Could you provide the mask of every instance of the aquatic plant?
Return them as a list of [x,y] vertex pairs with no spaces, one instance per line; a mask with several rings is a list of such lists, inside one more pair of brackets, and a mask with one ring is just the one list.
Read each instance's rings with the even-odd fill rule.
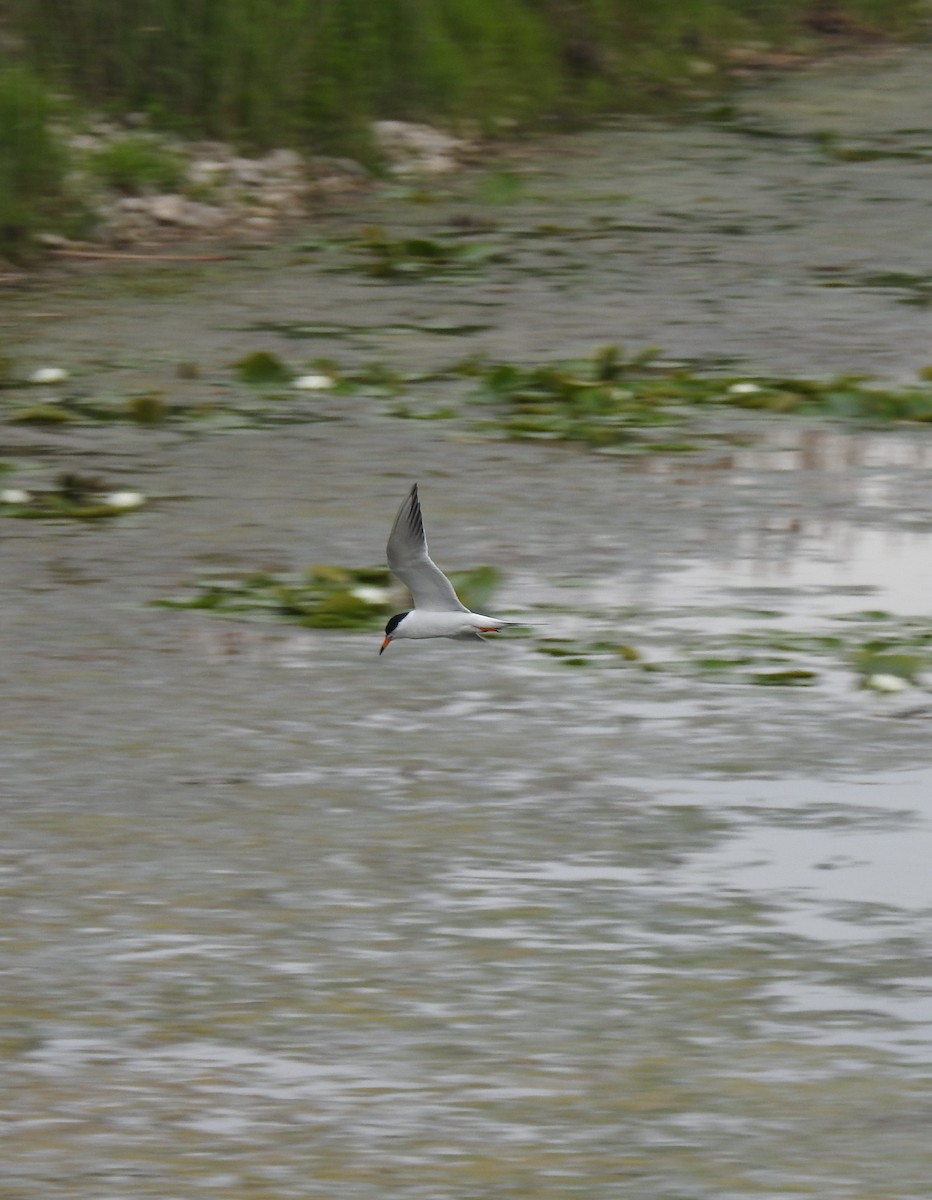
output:
[[735,612],[731,615],[750,619],[748,624],[729,633],[698,632],[673,642],[650,627],[639,626],[645,645],[638,647],[609,638],[563,637],[536,637],[534,649],[557,669],[567,666],[606,670],[634,670],[647,675],[688,677],[720,686],[815,687],[832,678],[847,678],[852,686],[891,693],[922,684],[923,673],[932,670],[932,620],[876,612],[844,614],[838,618],[840,632],[787,629],[783,624],[771,626],[769,621],[782,615],[776,612]]
[[412,279],[428,276],[446,276],[478,268],[489,262],[502,261],[507,257],[506,253],[496,246],[465,239],[416,237],[391,238],[382,228],[372,227],[364,231],[354,245],[365,254],[365,271],[378,278],[395,280]]
[[[387,567],[354,568],[330,564],[316,564],[302,571],[276,574],[251,573],[239,578],[213,578],[199,581],[191,594],[153,601],[161,607],[204,610],[222,615],[254,615],[286,620],[310,628],[380,628],[386,617],[404,604]],[[498,581],[498,574],[493,567],[481,566],[471,570],[451,573],[450,578],[466,606],[477,607],[486,604]]]
[[282,360],[270,352],[261,350],[249,353],[234,363],[239,379],[243,382],[255,385],[278,384],[290,382],[293,374]]
[[147,502],[143,492],[127,490],[112,490],[106,482],[98,477],[67,471],[58,475],[52,488],[7,488],[0,491],[0,516],[28,519],[71,519],[88,520],[113,517],[137,509]]
[[513,438],[576,441],[595,447],[627,447],[671,452],[695,449],[693,442],[647,436],[652,427],[687,424],[690,410],[713,405],[737,407],[771,412],[887,421],[898,420],[932,422],[932,389],[926,380],[912,387],[888,388],[873,386],[859,378],[839,378],[821,381],[801,378],[746,376],[737,379],[692,371],[678,364],[665,363],[654,348],[628,357],[615,346],[606,346],[585,360],[526,367],[506,363],[468,362],[461,371],[476,378],[475,397],[497,411],[491,423]]

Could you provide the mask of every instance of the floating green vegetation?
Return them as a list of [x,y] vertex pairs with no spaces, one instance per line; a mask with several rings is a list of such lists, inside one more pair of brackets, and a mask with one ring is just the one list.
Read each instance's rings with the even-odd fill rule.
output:
[[839,134],[832,130],[815,131],[811,136],[814,145],[828,159],[841,162],[866,162],[884,159],[914,159],[927,160],[930,156],[926,148],[879,144],[857,144],[843,142]]
[[46,425],[60,425],[72,423],[95,423],[132,422],[146,426],[155,426],[174,421],[195,419],[216,411],[216,404],[186,404],[179,402],[169,403],[160,392],[153,391],[122,397],[100,397],[77,394],[65,395],[55,399],[26,405],[15,405],[5,408],[5,420],[15,424]]
[[337,338],[349,339],[359,335],[376,334],[380,335],[401,332],[414,332],[447,337],[463,337],[485,332],[495,327],[490,322],[451,321],[440,316],[431,320],[420,322],[393,322],[377,325],[334,325],[323,323],[269,321],[255,322],[243,328],[245,332],[269,332],[295,340],[323,338],[331,341]]
[[74,413],[62,403],[54,402],[33,404],[15,408],[8,413],[7,419],[12,423],[47,425],[64,424],[75,419]]
[[389,411],[389,415],[396,418],[425,421],[456,419],[460,414],[458,410],[449,406],[431,409],[418,409],[404,403],[400,403],[393,406]]
[[500,247],[461,238],[391,237],[380,227],[369,227],[351,245],[365,254],[364,270],[376,278],[400,281],[422,278],[426,276],[443,278],[478,269],[490,262],[504,261],[507,256]]
[[[309,628],[378,629],[392,613],[404,609],[406,602],[397,595],[390,572],[384,567],[354,568],[328,564],[317,564],[298,572],[282,573],[253,573],[240,578],[211,578],[198,582],[190,595],[161,599],[153,602],[162,607],[201,610],[227,616],[260,616],[288,621]],[[451,573],[450,577],[464,603],[480,611],[499,582],[498,572],[490,566],[481,566],[470,570]]]
[[4,353],[0,353],[0,389],[10,387],[18,386],[19,380],[16,364],[14,359],[10,356]]
[[[91,395],[74,392],[36,403],[22,404],[13,399],[0,407],[2,418],[11,424],[44,425],[130,423],[149,428],[184,425],[228,429],[314,422],[337,419],[333,413],[321,413],[307,392],[296,388],[243,397],[232,392],[190,401],[168,397],[158,389],[127,395]],[[364,384],[370,375],[363,371],[359,377],[351,376],[337,390],[347,391],[367,389],[372,393],[394,394],[395,384],[378,388],[374,382]]]
[[[557,666],[610,669],[634,669],[650,675],[678,676],[712,682],[719,686],[812,687],[829,678],[847,678],[854,685],[881,692],[897,692],[909,686],[922,686],[922,674],[932,669],[932,620],[921,618],[898,618],[878,612],[848,614],[838,619],[846,632],[802,632],[781,627],[740,629],[730,634],[695,635],[685,644],[674,646],[665,641],[658,642],[656,631],[648,631],[649,642],[642,648],[608,639],[598,639],[537,637],[535,651]],[[749,613],[744,615],[773,618],[779,613]],[[887,631],[878,635],[877,625],[883,621]]]
[[924,308],[932,304],[932,274],[901,271],[863,273],[853,281],[853,285],[884,290],[891,290],[898,293],[897,300],[901,303],[916,307]]
[[95,519],[117,516],[137,509],[147,502],[142,492],[113,489],[102,479],[73,472],[63,472],[57,478],[52,489],[30,489],[6,488],[0,491],[0,516],[28,519]]
[[526,181],[524,176],[514,170],[494,170],[486,174],[480,182],[479,187],[479,193],[485,204],[502,205],[514,204],[523,199],[526,193]]
[[[270,351],[254,351],[233,363],[239,380],[256,388],[275,389],[286,385],[298,392],[325,391],[334,395],[396,395],[406,384],[420,381],[424,377],[419,374],[403,374],[378,362],[354,368],[345,368],[331,358],[315,358],[308,367],[296,370]],[[290,389],[288,393],[274,392],[274,397],[294,396]],[[303,336],[292,332],[291,336]]]
[[751,682],[759,686],[780,687],[805,687],[812,686],[818,678],[817,671],[804,668],[791,668],[783,670],[767,671],[754,673],[751,677]]
[[249,353],[234,363],[238,378],[245,383],[258,386],[289,383],[293,377],[293,373],[282,360],[270,352],[261,350]]
[[875,642],[865,645],[854,653],[852,660],[854,667],[860,674],[864,685],[869,686],[871,680],[886,677],[914,685],[919,682],[919,674],[929,663],[929,655],[885,649],[884,644]]
[[299,572],[274,574],[255,573],[239,578],[209,578],[198,582],[190,595],[160,599],[153,602],[160,607],[200,610],[227,616],[262,616],[281,619],[313,628],[373,628],[389,613],[390,577],[387,570],[378,568],[347,568],[320,564]]
[[463,373],[477,377],[476,397],[500,410],[495,424],[513,438],[576,441],[593,446],[684,451],[696,447],[681,439],[659,440],[646,432],[653,427],[686,422],[692,410],[707,406],[729,406],[773,412],[886,421],[901,420],[932,422],[932,390],[927,381],[912,387],[896,389],[873,387],[858,378],[841,378],[825,381],[776,377],[727,377],[700,373],[661,361],[653,348],[627,358],[616,346],[606,346],[589,359],[528,368],[506,363],[472,362],[463,366]]

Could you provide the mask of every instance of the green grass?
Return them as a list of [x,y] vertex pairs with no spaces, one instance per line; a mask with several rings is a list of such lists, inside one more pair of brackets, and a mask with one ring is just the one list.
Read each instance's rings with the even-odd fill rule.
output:
[[17,261],[30,257],[35,233],[50,226],[65,209],[65,182],[66,162],[64,149],[48,128],[53,106],[48,90],[31,71],[20,67],[0,66],[0,254]]
[[181,155],[150,135],[142,134],[130,134],[111,142],[88,157],[87,169],[106,186],[130,195],[138,195],[150,191],[175,192],[183,186],[185,175],[185,164]]
[[[4,19],[23,41],[30,60],[98,108],[146,111],[157,124],[259,146],[290,144],[366,157],[372,153],[367,124],[373,116],[460,122],[489,132],[545,122],[575,120],[595,111],[644,106],[695,91],[698,78],[713,86],[728,45],[760,41],[812,45],[811,0],[524,0],[267,0],[86,0],[64,5],[57,0],[9,0]],[[916,0],[839,0],[830,7],[868,26],[903,33],[916,27],[921,7]],[[703,61],[701,77],[694,70],[697,58]]]

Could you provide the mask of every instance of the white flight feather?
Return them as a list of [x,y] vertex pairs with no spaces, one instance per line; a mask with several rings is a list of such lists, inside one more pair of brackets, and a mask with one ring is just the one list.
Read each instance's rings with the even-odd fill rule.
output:
[[389,568],[409,589],[413,597],[415,609],[445,612],[469,612],[459,600],[450,581],[429,557],[416,482],[399,509],[390,533],[387,546],[387,560]]

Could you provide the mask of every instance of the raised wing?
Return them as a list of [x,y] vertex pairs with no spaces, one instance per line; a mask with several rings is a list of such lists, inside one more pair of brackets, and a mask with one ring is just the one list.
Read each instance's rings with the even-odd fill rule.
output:
[[387,547],[387,559],[390,570],[411,590],[415,608],[446,611],[468,611],[459,601],[451,583],[429,557],[416,484],[414,484],[398,512],[389,537]]

